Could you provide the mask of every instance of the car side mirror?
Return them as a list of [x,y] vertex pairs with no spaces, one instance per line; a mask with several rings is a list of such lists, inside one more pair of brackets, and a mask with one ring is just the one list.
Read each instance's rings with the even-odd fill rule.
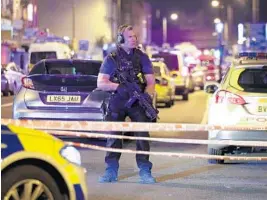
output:
[[218,85],[214,84],[210,85],[207,85],[205,88],[205,92],[209,94],[212,94],[219,88]]

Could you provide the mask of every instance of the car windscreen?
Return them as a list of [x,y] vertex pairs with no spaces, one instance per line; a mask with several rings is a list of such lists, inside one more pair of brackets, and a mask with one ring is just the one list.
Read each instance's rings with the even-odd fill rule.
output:
[[91,75],[98,76],[99,71],[101,66],[101,62],[91,61],[68,61],[60,62],[54,61],[56,62],[41,62],[35,65],[29,74],[31,75],[36,74],[53,74],[72,75]]
[[179,70],[178,58],[177,55],[168,53],[158,53],[160,54],[156,54],[152,55],[152,58],[162,58],[164,59],[164,63],[165,63],[169,70]]
[[254,69],[247,69],[241,73],[238,80],[238,84],[247,92],[252,92],[267,93],[267,65],[266,67]]
[[44,59],[56,59],[57,57],[56,52],[50,51],[48,52],[31,52],[30,61],[31,64],[35,64],[41,60]]

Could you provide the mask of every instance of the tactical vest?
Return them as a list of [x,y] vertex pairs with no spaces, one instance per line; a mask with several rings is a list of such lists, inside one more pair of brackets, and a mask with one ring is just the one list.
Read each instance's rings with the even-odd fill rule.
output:
[[130,73],[130,77],[132,77],[134,82],[135,82],[144,90],[146,86],[146,80],[143,73],[142,69],[141,60],[141,55],[144,53],[138,49],[134,49],[134,52],[132,57],[128,58],[122,54],[121,50],[117,49],[117,51],[111,53],[110,56],[113,58],[116,63],[116,69],[114,73],[111,77],[111,81],[116,83],[120,83],[119,78],[118,80],[119,74],[117,73]]

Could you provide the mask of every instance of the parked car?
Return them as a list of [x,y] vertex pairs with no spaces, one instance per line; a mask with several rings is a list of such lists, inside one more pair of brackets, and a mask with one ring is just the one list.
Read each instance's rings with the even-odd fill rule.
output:
[[1,125],[1,177],[2,181],[1,188],[1,195],[3,199],[28,199],[26,200],[35,199],[78,200],[84,200],[88,199],[86,175],[86,169],[81,166],[81,156],[79,152],[75,147],[67,145],[62,141],[45,132],[26,128],[12,125],[5,126]]
[[62,120],[66,119],[71,120],[90,120],[103,121],[103,116],[102,109],[105,99],[109,96],[108,92],[101,91],[96,89],[97,85],[97,77],[101,65],[101,61],[87,60],[52,59],[51,59],[47,60],[43,60],[37,63],[30,72],[28,76],[25,76],[22,80],[22,88],[14,99],[13,108],[13,119],[47,119],[54,120],[52,119]]
[[3,95],[4,96],[8,96],[9,94],[9,84],[7,79],[5,75],[5,71],[2,67],[1,70],[1,92]]
[[[240,58],[230,66],[221,83],[219,84],[216,82],[208,84],[205,88],[206,92],[212,95],[209,99],[208,104],[208,124],[213,125],[247,125],[266,125],[267,121],[267,53],[245,53],[240,54]],[[267,141],[267,136],[266,131],[236,131],[214,130],[209,131],[208,140],[225,140],[252,141]],[[249,153],[267,150],[266,148],[256,147],[246,147],[223,145],[208,145],[208,153],[211,155],[222,155],[230,153],[232,154]],[[223,160],[210,159],[209,163],[223,163]]]
[[190,91],[189,86],[189,79],[188,74],[183,74],[183,72],[185,72],[187,70],[184,64],[182,55],[179,53],[178,52],[174,54],[175,53],[163,52],[159,52],[158,54],[154,54],[153,53],[152,58],[163,59],[163,60],[170,72],[170,76],[174,79],[175,87],[175,95],[181,95],[183,98],[183,100],[188,100],[189,95],[188,95]]
[[191,72],[193,80],[195,87],[199,87],[202,91],[204,88],[204,86],[206,82],[206,74],[207,68],[202,66],[197,66],[193,68]]
[[157,103],[165,103],[166,107],[170,107],[174,104],[175,98],[175,84],[173,79],[170,75],[170,73],[164,62],[154,60],[152,63],[156,80],[155,90],[156,90],[157,97],[156,99]]
[[173,71],[170,73],[175,83],[175,95],[181,95],[183,100],[188,100],[189,98],[189,93],[194,91],[194,84],[191,76],[184,76],[178,71]]
[[21,80],[25,75],[20,68],[18,68],[14,62],[12,62],[8,64],[5,69],[5,76],[7,79],[8,80],[10,93],[13,95],[13,94],[17,94],[18,92],[21,88],[22,84],[21,85]]
[[215,65],[215,57],[208,55],[202,55],[198,57],[199,61],[199,63],[191,70],[193,79],[195,86],[201,88],[199,89],[203,90],[206,83],[207,82],[211,81],[215,81],[219,82],[221,78],[220,76],[220,72],[219,67]]

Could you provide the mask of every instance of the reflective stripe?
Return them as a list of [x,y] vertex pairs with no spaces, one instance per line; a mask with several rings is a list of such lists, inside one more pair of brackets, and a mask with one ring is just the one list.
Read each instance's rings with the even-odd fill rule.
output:
[[84,200],[85,199],[84,196],[82,189],[80,184],[74,184],[74,186],[76,197],[77,200]]
[[[1,137],[1,151],[2,159],[3,159],[12,154],[19,151],[23,151],[24,149],[17,135],[15,134],[6,126],[1,125],[1,132],[2,130]],[[3,147],[5,148],[2,148]]]

